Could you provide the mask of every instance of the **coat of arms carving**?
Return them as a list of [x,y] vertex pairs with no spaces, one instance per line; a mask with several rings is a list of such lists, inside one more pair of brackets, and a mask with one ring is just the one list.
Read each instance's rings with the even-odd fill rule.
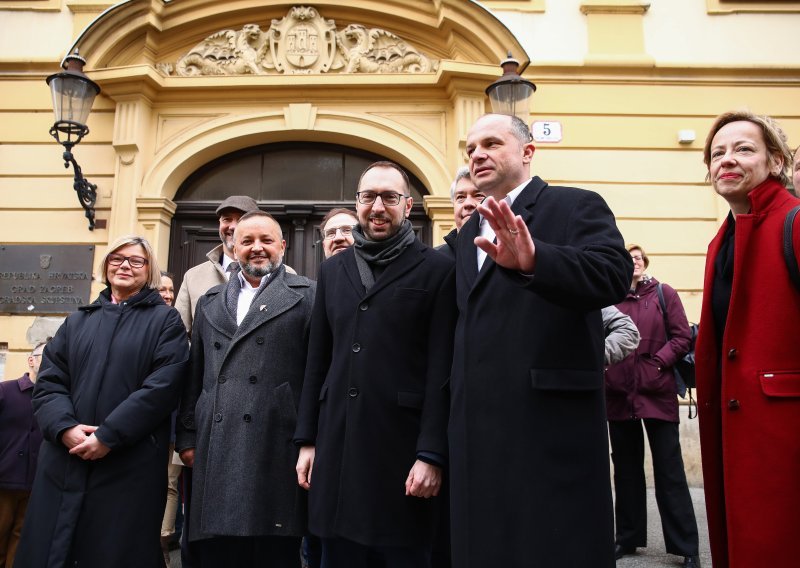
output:
[[269,30],[265,33],[257,23],[246,23],[241,30],[221,30],[207,37],[174,63],[159,63],[156,68],[165,75],[189,76],[208,75],[276,74],[343,73],[427,73],[436,71],[438,63],[409,45],[398,36],[381,28],[368,28],[359,24],[351,24],[337,32],[334,20],[325,20],[314,7],[294,6],[281,20],[272,20]]

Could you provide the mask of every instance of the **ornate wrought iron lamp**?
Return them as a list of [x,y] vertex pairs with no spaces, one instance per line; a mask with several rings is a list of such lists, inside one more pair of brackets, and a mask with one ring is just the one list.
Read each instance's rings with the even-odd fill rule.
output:
[[485,91],[490,100],[493,113],[515,115],[527,124],[529,117],[529,99],[536,90],[535,84],[521,77],[518,73],[520,62],[514,58],[509,50],[505,60],[500,64],[503,71],[503,75],[487,87]]
[[89,221],[89,230],[93,230],[95,226],[96,185],[89,182],[83,177],[82,172],[72,153],[72,149],[89,131],[86,122],[95,98],[100,92],[100,87],[86,76],[82,70],[87,61],[79,55],[77,48],[74,53],[66,57],[62,63],[64,71],[48,76],[46,81],[51,90],[55,121],[49,132],[65,149],[63,156],[65,168],[72,164],[74,171],[74,189]]

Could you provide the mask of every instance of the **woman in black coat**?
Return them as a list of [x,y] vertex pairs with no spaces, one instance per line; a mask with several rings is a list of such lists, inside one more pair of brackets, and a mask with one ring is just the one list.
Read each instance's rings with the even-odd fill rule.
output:
[[93,303],[70,315],[45,350],[33,399],[35,414],[45,439],[41,448],[39,465],[15,563],[18,568],[78,566],[92,568],[109,566],[139,568],[164,566],[159,540],[166,491],[170,412],[176,407],[188,356],[188,344],[185,329],[176,310],[165,305],[159,294],[160,273],[149,243],[141,237],[125,236],[113,243],[102,263],[103,280],[109,285]]

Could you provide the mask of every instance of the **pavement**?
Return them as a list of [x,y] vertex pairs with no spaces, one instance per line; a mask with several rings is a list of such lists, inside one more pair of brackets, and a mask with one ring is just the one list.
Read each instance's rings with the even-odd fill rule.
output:
[[[648,488],[648,547],[637,549],[636,554],[624,557],[617,561],[617,568],[645,568],[678,567],[682,566],[683,557],[666,554],[660,520],[655,499],[655,493],[653,488]],[[700,556],[702,568],[712,568],[711,558],[708,537],[707,521],[703,488],[691,487],[690,491],[697,521],[700,540]]]
[[[634,555],[626,556],[617,561],[617,568],[645,568],[678,567],[682,566],[683,557],[666,554],[662,533],[660,519],[656,505],[654,489],[649,487],[647,491],[648,505],[648,546],[644,548],[639,548]],[[703,489],[694,487],[690,489],[697,520],[700,539],[700,555],[702,568],[712,568],[708,537],[707,522]],[[171,552],[171,568],[181,568],[180,551],[176,550]]]

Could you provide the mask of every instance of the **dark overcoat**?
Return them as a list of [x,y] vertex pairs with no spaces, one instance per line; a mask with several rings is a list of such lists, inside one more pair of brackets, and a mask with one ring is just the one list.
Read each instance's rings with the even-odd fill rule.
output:
[[405,496],[405,482],[419,452],[446,456],[447,396],[443,389],[449,373],[455,315],[453,261],[416,240],[379,275],[368,293],[364,291],[352,247],[321,264],[317,301],[314,312],[309,356],[296,437],[298,442],[317,446],[310,491],[310,531],[321,537],[341,537],[369,546],[423,546],[431,543],[439,498],[425,499]]
[[42,436],[34,415],[31,401],[34,385],[28,372],[16,380],[0,382],[0,490],[30,491],[34,480]]
[[[757,566],[797,566],[796,546],[800,524],[800,381],[800,293],[791,280],[783,254],[783,225],[787,211],[800,204],[781,184],[771,178],[749,192],[750,213],[737,215],[735,225],[733,286],[722,344],[718,344],[712,303],[716,260],[730,222],[726,221],[708,247],[700,330],[696,347],[696,369],[703,475],[712,559],[715,568],[747,568]],[[800,260],[800,215],[793,228],[796,262]]]
[[176,433],[177,450],[195,448],[189,537],[192,541],[215,536],[303,536],[306,526],[306,493],[298,486],[295,472],[297,450],[292,441],[304,373],[310,323],[316,283],[304,277],[286,273],[282,265],[271,277],[269,283],[254,299],[240,326],[225,307],[225,293],[228,286],[240,284],[235,276],[228,284],[214,287],[198,301],[193,324],[189,376],[182,396]]
[[565,568],[612,567],[614,539],[603,379],[604,336],[600,308],[621,301],[630,285],[633,265],[610,211],[600,196],[580,189],[550,186],[535,176],[513,202],[512,211],[523,218],[533,237],[536,257],[535,276],[529,277],[497,266],[489,257],[478,274],[475,240],[480,216],[474,214],[460,232],[457,241],[457,297],[459,313],[451,380],[450,457],[453,566],[457,568],[500,566],[517,568],[540,566]]
[[[68,560],[79,566],[105,566],[145,568],[163,566],[159,538],[166,493],[170,426],[169,415],[176,406],[188,358],[188,337],[177,311],[165,305],[156,289],[146,289],[121,304],[112,304],[108,288],[91,304],[70,315],[45,347],[33,397],[34,412],[45,439],[41,447],[39,465],[15,562],[18,568],[62,568]],[[59,438],[63,431],[79,424],[98,425],[95,436],[112,450],[100,460],[86,461],[70,454]]]

